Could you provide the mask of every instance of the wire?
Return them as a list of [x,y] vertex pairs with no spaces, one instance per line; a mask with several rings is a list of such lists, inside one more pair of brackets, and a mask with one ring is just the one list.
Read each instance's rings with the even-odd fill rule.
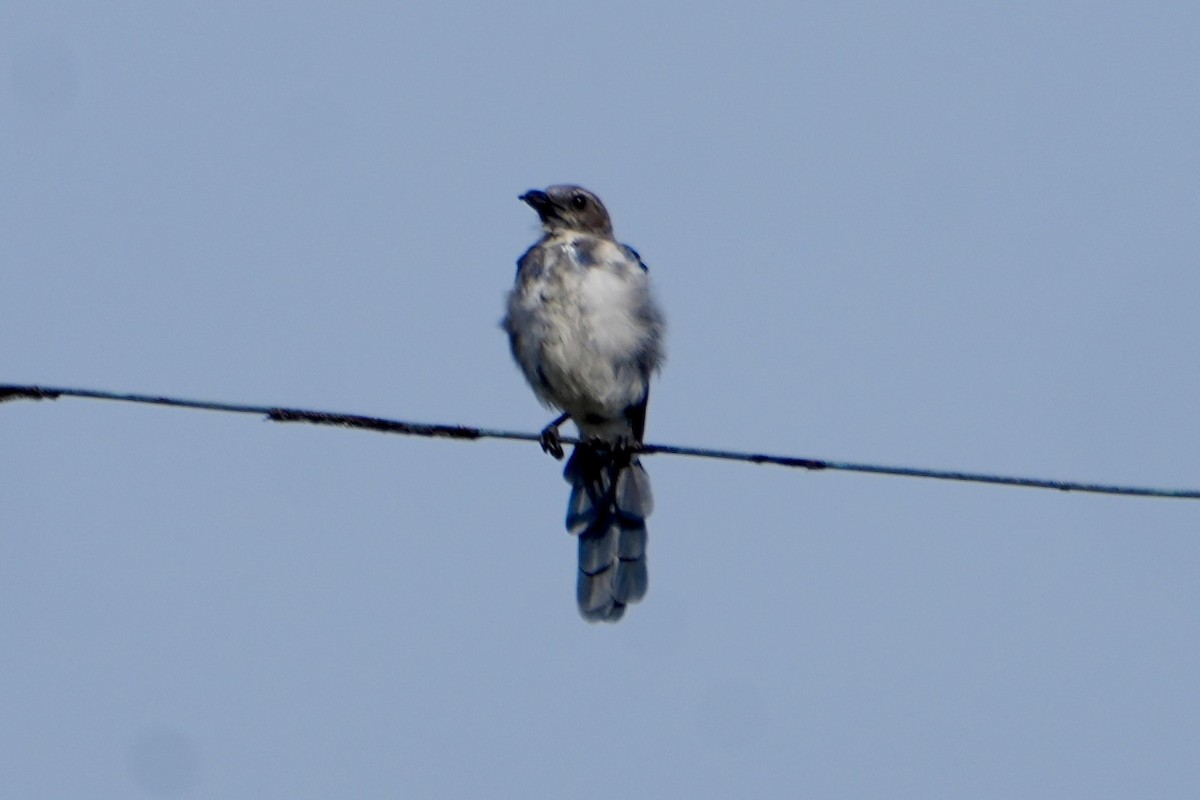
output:
[[[541,442],[540,434],[455,425],[416,423],[374,417],[281,407],[188,400],[174,397],[41,386],[0,384],[0,402],[17,399],[43,400],[73,397],[265,416],[268,420],[278,422],[301,422],[415,436],[466,440],[489,439]],[[1185,499],[1200,499],[1200,489],[1169,489],[1051,480],[960,471],[903,467],[668,445],[642,444],[638,450],[644,454],[664,454],[774,465],[811,470],[829,470],[1047,489],[1114,495]],[[577,437],[561,437],[564,444],[579,444]]]

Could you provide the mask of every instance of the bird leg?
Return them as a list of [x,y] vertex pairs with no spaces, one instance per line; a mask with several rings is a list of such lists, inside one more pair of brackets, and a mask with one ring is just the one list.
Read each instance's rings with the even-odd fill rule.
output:
[[550,454],[557,460],[561,460],[565,454],[560,440],[559,427],[570,418],[569,413],[564,412],[541,431],[539,442],[543,451]]

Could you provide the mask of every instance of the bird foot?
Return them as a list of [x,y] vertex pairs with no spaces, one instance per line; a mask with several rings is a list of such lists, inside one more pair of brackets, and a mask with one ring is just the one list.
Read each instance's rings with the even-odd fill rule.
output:
[[616,463],[628,463],[640,450],[641,445],[636,439],[630,436],[623,435],[613,439],[606,439],[594,438],[588,440],[589,445],[597,452],[605,455]]
[[616,455],[631,455],[639,451],[640,447],[640,443],[634,438],[628,435],[623,435],[608,444],[609,449]]
[[539,439],[540,446],[544,452],[548,453],[557,460],[561,460],[564,456],[564,450],[562,445],[558,427],[559,423],[553,423],[542,430]]

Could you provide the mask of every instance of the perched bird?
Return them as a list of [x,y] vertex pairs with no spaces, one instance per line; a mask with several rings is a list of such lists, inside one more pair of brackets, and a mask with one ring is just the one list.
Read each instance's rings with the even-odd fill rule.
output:
[[563,413],[542,431],[542,448],[561,460],[563,453],[557,428],[569,418],[575,422],[581,438],[564,469],[564,479],[572,486],[566,517],[567,532],[579,537],[578,606],[587,621],[618,621],[628,605],[642,599],[648,587],[645,521],[654,507],[649,479],[636,454],[644,434],[650,377],[663,363],[664,318],[652,296],[647,270],[636,251],[615,239],[609,214],[597,196],[578,185],[556,185],[519,196],[538,213],[544,233],[520,258],[503,325],[509,336],[513,356],[540,402]]

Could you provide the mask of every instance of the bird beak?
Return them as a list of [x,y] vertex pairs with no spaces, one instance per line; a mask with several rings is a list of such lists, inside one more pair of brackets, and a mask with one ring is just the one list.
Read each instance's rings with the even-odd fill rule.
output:
[[540,190],[530,190],[517,198],[533,208],[540,216],[544,218],[547,212],[551,210],[553,206],[552,202],[548,194]]

